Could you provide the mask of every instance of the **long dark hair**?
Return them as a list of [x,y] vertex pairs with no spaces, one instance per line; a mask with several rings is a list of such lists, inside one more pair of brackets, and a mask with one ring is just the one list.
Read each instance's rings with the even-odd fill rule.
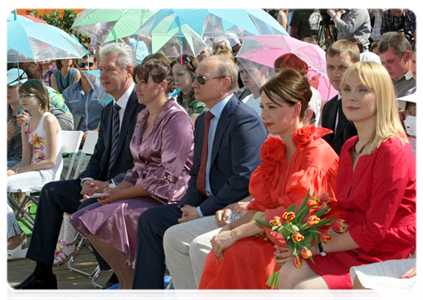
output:
[[155,83],[160,83],[166,80],[168,84],[167,88],[166,93],[172,92],[174,88],[174,83],[172,69],[169,64],[161,60],[153,59],[139,65],[134,69],[134,80],[136,75],[147,83],[150,75],[152,79]]

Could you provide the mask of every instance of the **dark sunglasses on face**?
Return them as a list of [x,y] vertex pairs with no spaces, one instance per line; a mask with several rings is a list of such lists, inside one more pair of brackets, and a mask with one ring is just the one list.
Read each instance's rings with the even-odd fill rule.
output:
[[202,85],[206,84],[207,81],[214,79],[221,79],[226,77],[228,76],[221,76],[213,77],[209,78],[203,75],[199,75],[194,73],[193,76],[193,81],[196,80],[197,80],[198,83]]
[[95,64],[92,62],[88,62],[90,63],[81,62],[83,63],[79,63],[78,66],[78,67],[83,68],[87,65],[90,67],[91,67]]

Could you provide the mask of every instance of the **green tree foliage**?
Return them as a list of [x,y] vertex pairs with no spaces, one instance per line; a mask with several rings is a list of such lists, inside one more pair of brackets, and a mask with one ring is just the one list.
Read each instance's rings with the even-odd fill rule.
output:
[[44,20],[50,25],[52,25],[61,29],[68,33],[75,35],[79,41],[82,45],[89,44],[90,39],[76,31],[71,28],[74,22],[77,15],[74,9],[69,9],[63,10],[63,16],[59,10],[55,10],[51,13],[46,13],[40,16],[37,10],[32,11],[33,15],[38,17]]

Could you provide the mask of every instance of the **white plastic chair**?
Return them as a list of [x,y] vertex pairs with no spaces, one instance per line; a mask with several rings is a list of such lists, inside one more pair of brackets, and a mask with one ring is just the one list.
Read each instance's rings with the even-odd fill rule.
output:
[[[72,255],[68,263],[68,269],[92,278],[92,283],[95,287],[102,288],[102,286],[96,282],[100,274],[101,270],[99,265],[90,273],[81,270],[73,266],[77,255],[82,247],[85,245],[92,251],[91,245],[87,241],[86,239],[82,237],[78,232],[75,237],[75,241],[79,240],[77,248],[76,254]],[[74,179],[78,178],[80,173],[82,164],[86,155],[92,155],[94,152],[95,146],[97,142],[98,138],[98,132],[92,131],[88,131],[81,153],[78,159],[78,162],[74,177]]]
[[[14,190],[9,190],[8,197],[11,205],[16,211],[15,216],[17,220],[22,222],[26,227],[32,231],[34,226],[35,220],[31,215],[26,209],[27,204],[31,202],[38,206],[38,197],[41,190],[43,186],[35,186],[30,188],[21,188]],[[63,153],[69,153],[72,155],[71,164],[72,168],[75,161],[75,159],[78,153],[80,144],[82,139],[83,133],[82,131],[66,131],[62,130],[61,133],[62,146],[61,151]],[[17,193],[19,192],[25,193],[25,197],[23,201],[19,204],[14,198],[15,197],[10,197],[10,193]],[[60,174],[56,174],[56,176],[53,180],[60,178]],[[71,176],[69,170],[67,176]]]

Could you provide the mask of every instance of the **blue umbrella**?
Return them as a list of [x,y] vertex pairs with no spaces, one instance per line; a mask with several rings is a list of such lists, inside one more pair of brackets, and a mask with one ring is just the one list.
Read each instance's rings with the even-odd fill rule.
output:
[[7,23],[7,58],[8,62],[34,62],[47,60],[71,58],[80,58],[86,55],[88,52],[76,39],[64,31],[54,26],[33,22],[13,21]]
[[234,38],[234,37],[241,38],[245,36],[264,35],[289,35],[275,19],[262,9],[161,9],[155,14],[139,29],[137,33],[147,35],[157,28],[161,29],[163,35],[186,24],[196,32],[203,38],[227,37]]
[[104,106],[111,102],[113,98],[110,94],[106,93],[103,88],[100,81],[100,71],[98,70],[92,70],[88,71],[82,71],[82,73],[87,79],[91,86],[91,87],[96,95],[96,100],[97,100]]
[[7,22],[17,21],[24,22],[29,22],[34,23],[33,21],[28,18],[21,16],[16,14],[16,12],[14,13],[9,13],[8,17],[7,18]]

